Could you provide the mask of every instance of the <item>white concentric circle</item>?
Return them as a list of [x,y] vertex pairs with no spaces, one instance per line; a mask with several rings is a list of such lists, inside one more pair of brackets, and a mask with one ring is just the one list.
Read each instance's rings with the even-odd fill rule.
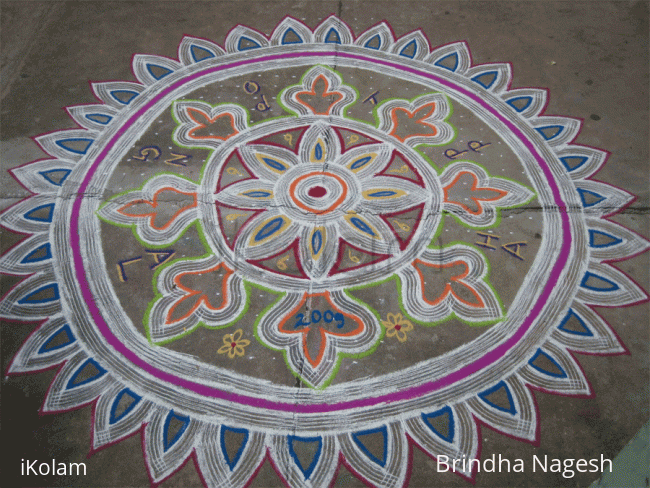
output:
[[[396,250],[392,257],[370,268],[364,267],[326,277],[318,281],[301,279],[285,276],[281,278],[242,259],[228,246],[221,234],[218,216],[214,211],[212,197],[202,202],[204,209],[202,213],[205,231],[216,254],[224,256],[229,265],[253,282],[266,286],[291,291],[295,290],[328,291],[380,280],[416,259],[428,246],[427,236],[432,236],[441,220],[443,192],[437,175],[429,163],[410,147],[394,139],[388,144],[407,157],[421,175],[425,187],[420,190],[426,197],[419,227],[409,246],[403,250]],[[203,193],[211,195],[217,186],[224,165],[234,148],[281,130],[289,130],[322,121],[318,118],[306,116],[291,120],[264,122],[250,128],[246,134],[238,135],[227,141],[213,155],[207,165],[201,187]],[[332,192],[321,201],[313,199],[317,205],[325,206],[331,199],[335,201],[343,195],[344,187],[341,181],[345,182],[347,194],[334,211],[318,214],[318,221],[325,224],[333,220],[339,220],[356,206],[361,198],[362,184],[358,177],[336,160],[321,169],[334,175],[330,179],[320,183],[326,188],[331,185]],[[292,198],[290,188],[293,181],[313,172],[318,164],[305,162],[292,167],[275,182],[275,193],[277,204],[288,216],[299,221],[310,221],[314,214],[296,204],[296,199]],[[331,125],[364,134],[381,141],[385,140],[385,134],[371,126],[340,117],[332,120]],[[305,201],[311,201],[307,193],[309,185],[305,187]]]
[[[364,381],[358,386],[354,382],[333,386],[321,392],[268,385],[254,396],[278,401],[278,409],[263,416],[246,416],[253,425],[268,427],[281,419],[291,417],[300,425],[311,423],[309,415],[302,416],[283,408],[284,401],[294,402],[298,395],[300,403],[323,405],[345,398],[349,400],[322,413],[322,424],[334,429],[343,422],[339,409],[356,411],[357,401],[363,401],[371,391],[377,399],[416,390],[424,384],[435,384],[435,378],[441,378],[476,358],[478,349],[483,353],[502,347],[521,327],[527,311],[543,290],[560,251],[556,244],[549,239],[543,241],[542,248],[535,259],[541,265],[535,265],[526,280],[526,292],[520,291],[511,309],[517,311],[482,335],[479,341],[474,341],[440,357],[436,357],[408,369]],[[278,279],[277,275],[239,259],[223,240],[211,197],[198,200],[202,208],[203,228],[216,256],[223,256],[227,265],[252,281],[275,289],[325,291],[357,285],[359,280],[367,283],[379,281],[414,260],[426,249],[441,217],[442,191],[434,173],[413,149],[399,141],[391,141],[419,169],[427,187],[437,189],[426,202],[421,225],[411,245],[405,251],[373,268],[342,273],[322,281],[307,281],[289,276]],[[528,148],[533,146],[539,153],[549,155],[545,160],[559,178],[553,183],[569,190],[563,173],[550,148],[535,138],[519,139],[529,132],[524,126],[518,138],[491,110],[473,104],[472,98],[463,94],[468,87],[477,90],[463,77],[435,68],[433,80],[426,79],[423,72],[419,81],[433,90],[443,90],[458,103],[466,104],[474,109],[510,142],[524,169],[536,185],[535,190],[543,206],[554,206],[554,194],[544,172]],[[162,349],[151,350],[151,346],[131,330],[121,311],[96,290],[97,300],[110,325],[128,338],[129,349],[150,359],[151,363],[162,371],[179,367],[175,356]],[[227,141],[214,152],[207,163],[200,193],[212,195],[219,179],[222,164],[233,149],[249,140],[256,140],[277,129],[278,122],[270,121],[255,125]],[[256,392],[259,388],[257,380],[202,365],[199,373],[191,358],[182,367],[183,377],[228,390],[236,383],[242,391]],[[566,288],[574,279],[574,271],[558,273],[557,281],[543,307],[554,311],[540,314],[529,326],[541,340],[553,324],[543,319],[550,313],[556,315],[567,309],[572,297],[566,293]],[[513,369],[534,345],[528,343],[515,343],[513,355],[480,370],[482,384],[502,375],[504,369]],[[215,411],[230,417],[233,405],[208,395],[195,400],[196,412]],[[404,403],[406,409],[444,400],[451,390],[450,385],[421,396],[417,395]],[[384,132],[365,124],[341,118],[336,120],[336,126],[366,134],[380,140],[385,137]],[[409,75],[401,70],[375,66],[365,51],[362,67],[371,71],[382,69],[393,77],[406,79]],[[321,121],[319,117],[306,116],[282,122],[281,128],[290,129]],[[570,223],[572,235],[585,235],[584,223],[575,212],[562,217]],[[562,223],[559,215],[544,213],[545,227],[561,234]],[[301,51],[296,49],[292,64],[311,66],[311,47]],[[475,380],[469,377],[453,384],[454,397],[461,391],[475,391]],[[562,268],[584,268],[575,252],[569,250]],[[367,412],[372,412],[371,418],[395,407],[380,400]],[[359,67],[359,60],[340,57],[340,52],[330,58],[342,66]],[[434,80],[443,75],[458,84],[456,92]],[[163,382],[160,386],[172,388],[179,409],[189,398]],[[97,220],[82,223],[85,235],[95,235]],[[570,201],[569,206],[578,204],[574,190],[563,191],[563,197]],[[234,408],[242,416],[257,401],[251,398],[241,410]],[[248,70],[253,71],[265,67],[263,63],[250,60]],[[97,185],[107,183],[106,173],[97,174]],[[215,78],[200,76],[202,86],[211,83]],[[162,101],[157,113],[169,109],[169,102]],[[83,242],[88,247],[94,240],[84,238]],[[87,252],[88,261],[96,253]],[[111,287],[107,281],[102,287]]]
[[287,174],[286,178],[291,183],[278,186],[281,193],[280,200],[290,205],[287,211],[292,213],[294,218],[307,220],[315,215],[323,222],[340,217],[340,213],[351,209],[358,197],[358,183],[352,187],[355,182],[351,173],[342,171],[343,175],[339,176],[337,168],[330,168],[324,165],[314,165],[314,167],[301,168],[300,174]]

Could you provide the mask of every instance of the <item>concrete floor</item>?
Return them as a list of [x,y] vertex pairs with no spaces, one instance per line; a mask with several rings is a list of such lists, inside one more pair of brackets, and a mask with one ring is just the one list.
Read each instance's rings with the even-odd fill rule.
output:
[[[626,190],[639,198],[612,220],[650,238],[650,209],[648,2],[541,2],[495,1],[435,2],[343,1],[335,2],[225,2],[208,1],[182,2],[51,2],[1,1],[2,21],[0,79],[1,107],[0,204],[3,209],[29,195],[5,170],[46,156],[30,138],[52,131],[76,127],[62,107],[96,102],[87,81],[135,80],[129,66],[134,52],[173,57],[184,34],[221,43],[233,25],[245,24],[267,34],[288,14],[313,27],[330,14],[337,14],[358,34],[384,19],[390,23],[398,37],[420,27],[434,46],[465,39],[470,47],[474,64],[511,61],[514,74],[513,87],[548,87],[550,101],[545,113],[569,116],[584,120],[578,143],[608,150],[612,156],[595,178]],[[595,395],[586,399],[535,393],[540,420],[540,445],[510,439],[485,427],[481,429],[483,458],[496,453],[512,459],[546,455],[557,459],[604,456],[613,459],[648,421],[650,397],[649,303],[623,308],[597,308],[598,312],[614,329],[630,354],[610,356],[577,356]],[[2,381],[2,458],[0,476],[3,486],[147,486],[150,482],[144,462],[139,434],[87,456],[90,445],[91,407],[64,413],[39,416],[39,410],[55,370],[31,375],[5,376]],[[478,473],[475,486],[589,486],[600,475],[586,472],[567,480],[557,473],[527,472],[521,473]],[[470,483],[457,475],[436,472],[436,462],[414,447],[410,487],[466,486]],[[87,477],[20,477],[21,459],[50,459],[87,463]],[[36,324],[3,322],[0,330],[3,372]],[[650,287],[648,253],[615,264],[647,291]],[[191,461],[160,486],[185,487],[202,485]],[[267,460],[250,486],[266,487],[283,486]],[[334,486],[363,486],[362,482],[341,466]],[[1,248],[3,252],[19,241],[20,237],[0,228]],[[12,277],[2,277],[2,295],[17,281]],[[648,437],[647,428],[638,435]]]
[[637,434],[625,447],[617,456],[614,460],[613,468],[611,473],[604,473],[602,477],[593,483],[591,487],[606,486],[642,486],[647,483],[650,467],[650,448],[648,441],[650,434],[650,422],[644,425]]

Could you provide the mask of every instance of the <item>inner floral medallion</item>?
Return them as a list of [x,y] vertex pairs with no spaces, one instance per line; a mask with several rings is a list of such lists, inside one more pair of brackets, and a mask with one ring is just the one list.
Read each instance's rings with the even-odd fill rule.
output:
[[[223,237],[237,256],[263,269],[279,274],[304,279],[303,288],[312,287],[314,282],[329,283],[332,277],[344,273],[361,277],[367,267],[378,267],[379,263],[396,256],[408,246],[422,222],[417,218],[407,231],[396,226],[408,214],[421,214],[426,203],[431,207],[442,200],[441,189],[435,178],[431,178],[432,189],[426,186],[419,172],[390,144],[359,135],[367,141],[345,151],[344,129],[319,122],[313,125],[279,133],[283,137],[296,137],[296,151],[259,141],[241,146],[228,158],[229,162],[222,170],[215,198]],[[394,161],[407,168],[411,176],[403,177],[386,171]],[[231,209],[248,210],[255,213],[239,216]]]
[[437,325],[452,317],[474,325],[490,325],[503,318],[504,308],[488,277],[488,265],[480,249],[462,242],[441,246],[433,240],[441,232],[446,214],[452,215],[463,225],[481,230],[497,223],[500,209],[523,205],[534,196],[525,186],[505,178],[492,177],[477,163],[460,159],[440,169],[422,152],[422,148],[444,146],[454,142],[457,132],[449,121],[452,105],[445,93],[425,93],[412,99],[394,98],[373,105],[374,124],[350,117],[346,111],[360,101],[356,89],[344,83],[341,73],[320,64],[306,70],[299,84],[284,87],[276,98],[285,115],[251,123],[249,111],[240,104],[226,103],[212,105],[201,100],[178,99],[171,106],[176,125],[172,140],[180,148],[209,150],[199,183],[171,174],[154,175],[138,190],[124,193],[107,202],[98,212],[105,221],[131,227],[146,246],[170,246],[193,224],[198,224],[207,255],[197,258],[181,258],[163,265],[157,279],[157,293],[144,318],[149,341],[161,345],[186,335],[198,327],[223,328],[236,324],[250,306],[252,286],[279,294],[276,300],[260,312],[253,326],[256,338],[264,346],[283,353],[290,371],[311,387],[325,387],[334,377],[342,356],[365,356],[374,351],[387,330],[391,338],[400,327],[383,320],[376,308],[353,295],[350,290],[381,283],[392,278],[406,324]]

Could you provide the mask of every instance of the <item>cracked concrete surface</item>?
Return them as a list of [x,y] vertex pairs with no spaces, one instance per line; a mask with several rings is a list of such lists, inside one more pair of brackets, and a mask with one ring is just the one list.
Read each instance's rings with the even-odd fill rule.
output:
[[[649,94],[648,2],[405,1],[241,2],[211,1],[179,2],[24,2],[3,0],[0,4],[2,20],[0,68],[1,123],[0,146],[0,210],[30,195],[5,170],[47,157],[31,139],[43,133],[76,127],[62,107],[96,102],[86,81],[135,80],[130,68],[132,53],[145,53],[177,58],[177,46],[184,34],[209,39],[221,45],[232,25],[245,24],[268,34],[288,14],[313,27],[334,12],[358,34],[384,19],[393,26],[398,37],[420,27],[435,46],[466,39],[475,63],[511,62],[514,74],[513,87],[545,87],[551,93],[545,113],[583,119],[583,125],[577,143],[607,150],[611,156],[595,178],[636,194],[637,199],[611,219],[648,238],[650,234]],[[554,458],[615,457],[648,420],[650,395],[649,303],[623,308],[597,308],[626,346],[628,354],[608,357],[577,355],[595,394],[586,399],[535,393],[540,420],[540,445],[513,440],[486,428],[480,430],[483,457],[495,454],[512,459],[547,455]],[[55,370],[31,375],[5,376],[2,381],[2,443],[5,453],[0,464],[3,486],[149,486],[139,434],[88,456],[92,416],[91,407],[46,416],[38,413]],[[568,480],[557,473],[527,472],[521,473],[478,473],[475,486],[586,486],[599,477],[596,473],[582,473]],[[413,449],[410,483],[411,487],[470,486],[466,480],[450,473],[437,473],[436,462],[417,449]],[[87,463],[87,477],[21,477],[20,459],[52,460]],[[3,371],[37,324],[2,322],[0,333]],[[104,200],[128,188],[138,188],[154,174],[135,167],[111,179],[111,195],[98,190],[83,195]],[[647,290],[650,286],[650,263],[648,253],[614,264]],[[504,218],[512,214],[537,219],[542,212],[573,212],[577,209],[541,206],[536,200],[525,206],[502,211]],[[202,486],[193,463],[188,463],[160,486]],[[253,487],[283,486],[280,479],[267,460],[252,482]],[[345,466],[340,466],[335,486],[364,486]],[[0,228],[0,248],[4,253],[22,237]],[[125,246],[131,232],[115,232],[108,244]],[[497,284],[508,282],[511,268],[504,265],[494,278]],[[14,276],[2,276],[2,295],[20,280]],[[445,333],[427,329],[427,344],[443,340]],[[373,357],[375,370],[390,370],[391,362]],[[300,381],[282,369],[282,381],[304,388]],[[190,354],[190,343],[173,346]],[[535,233],[533,227],[524,230],[533,243]],[[149,280],[133,281],[133,287],[149,285]],[[252,374],[261,374],[259,364],[250,368]],[[208,338],[204,329],[196,337]]]

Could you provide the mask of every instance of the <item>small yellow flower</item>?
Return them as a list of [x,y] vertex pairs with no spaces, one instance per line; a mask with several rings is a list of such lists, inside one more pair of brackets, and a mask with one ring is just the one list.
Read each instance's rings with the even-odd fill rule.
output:
[[400,313],[396,314],[388,313],[386,321],[382,320],[382,324],[386,329],[386,335],[389,337],[396,337],[401,342],[405,342],[407,338],[407,332],[413,330],[414,326],[410,321],[404,318]]
[[242,329],[238,329],[232,334],[227,334],[223,337],[223,341],[224,345],[217,351],[220,354],[228,353],[228,358],[233,358],[236,356],[244,356],[245,352],[244,348],[250,344],[250,341],[245,339],[241,339],[243,333]]

